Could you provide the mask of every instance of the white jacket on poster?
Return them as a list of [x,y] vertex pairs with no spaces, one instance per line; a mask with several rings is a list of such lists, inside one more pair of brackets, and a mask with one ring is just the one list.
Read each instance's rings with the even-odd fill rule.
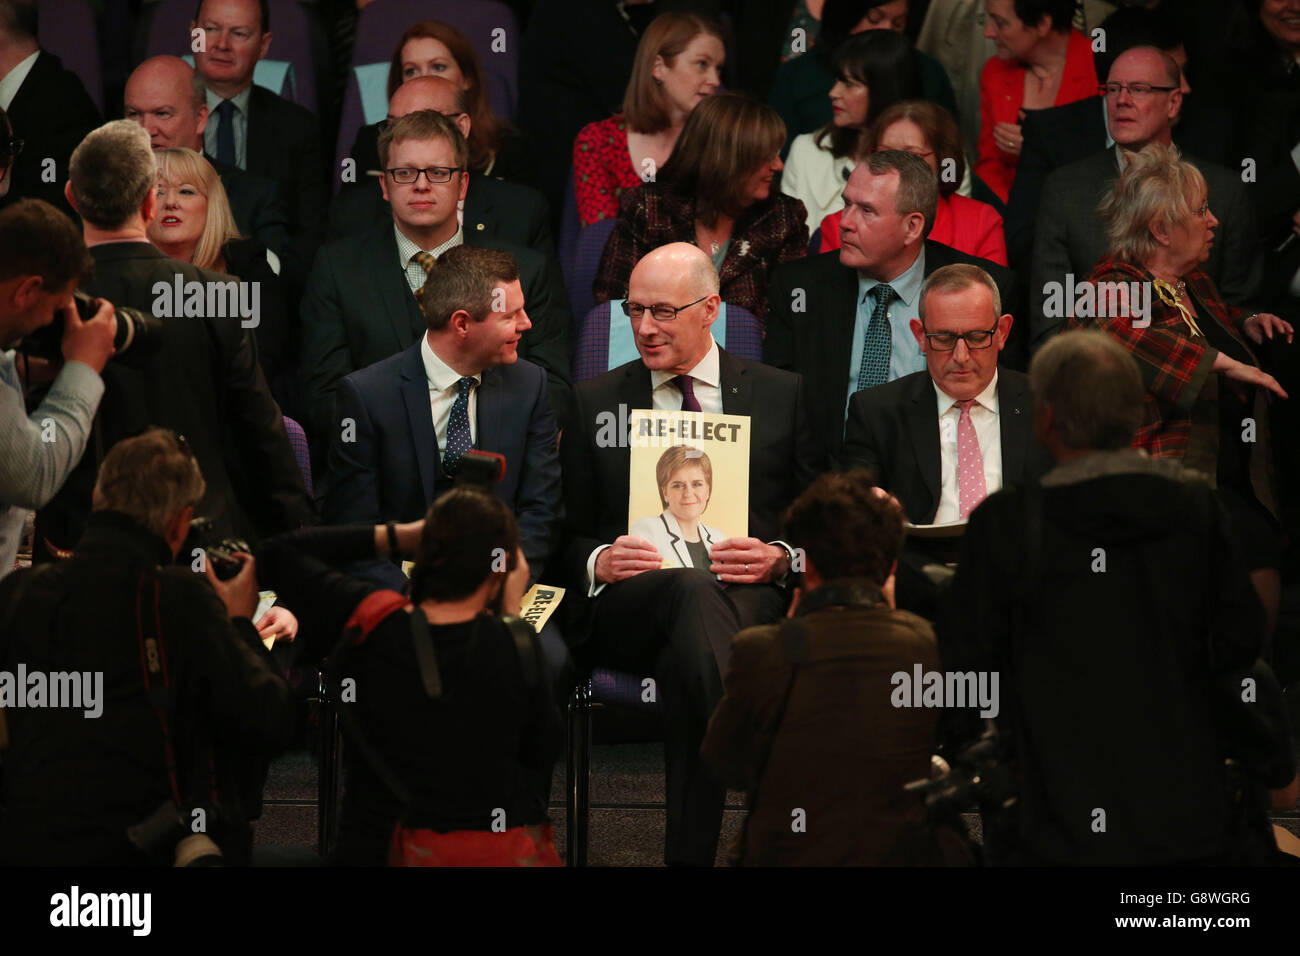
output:
[[[668,511],[664,511],[660,515],[639,519],[631,527],[629,535],[643,538],[651,542],[664,558],[666,568],[689,568],[694,566],[676,518]],[[726,534],[701,522],[699,526],[700,541],[708,547],[727,539]],[[707,564],[702,570],[708,570]]]

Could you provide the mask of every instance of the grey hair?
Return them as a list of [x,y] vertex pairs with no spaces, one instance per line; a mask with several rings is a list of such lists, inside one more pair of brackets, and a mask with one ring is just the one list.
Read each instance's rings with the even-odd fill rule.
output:
[[959,263],[942,267],[936,270],[925,280],[920,293],[918,304],[918,317],[923,327],[925,326],[926,298],[931,292],[942,293],[958,292],[977,284],[983,285],[990,291],[992,300],[993,319],[998,320],[1002,313],[1002,304],[999,290],[994,280],[985,270],[972,264]]
[[146,197],[156,187],[157,165],[148,132],[136,122],[124,119],[109,122],[88,134],[73,152],[69,167],[71,190],[79,215],[93,226],[103,229],[114,229],[123,226],[141,209]]
[[862,163],[874,177],[896,170],[899,182],[895,204],[897,213],[902,217],[919,212],[924,218],[923,237],[928,236],[933,226],[937,212],[938,194],[938,183],[934,170],[921,158],[903,150],[886,150],[868,154]]
[[1129,157],[1126,167],[1098,208],[1108,232],[1111,256],[1128,263],[1144,266],[1160,246],[1149,227],[1158,223],[1168,228],[1191,221],[1196,215],[1195,199],[1203,190],[1208,194],[1205,178],[1194,165],[1182,159],[1176,146],[1152,143]]
[[121,512],[131,517],[140,525],[160,537],[165,537],[169,524],[187,507],[197,505],[205,493],[205,483],[196,460],[169,430],[154,427],[137,436],[119,441],[110,450],[101,464],[94,490],[94,509]]
[[1143,416],[1146,392],[1137,362],[1125,347],[1102,330],[1070,330],[1054,336],[1036,353],[1030,364],[1029,379],[1035,404],[1051,408],[1056,434],[1065,447],[1078,450],[1114,450],[1130,447]]

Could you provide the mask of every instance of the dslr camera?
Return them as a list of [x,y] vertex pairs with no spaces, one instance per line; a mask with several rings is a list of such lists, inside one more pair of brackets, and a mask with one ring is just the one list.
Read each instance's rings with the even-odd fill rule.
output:
[[[163,321],[150,314],[133,308],[118,306],[115,310],[116,331],[114,337],[115,359],[130,354],[136,357],[155,353],[162,342]],[[24,354],[32,357],[58,361],[62,356],[62,341],[65,325],[62,311],[56,313],[53,321],[24,338],[16,348]],[[98,310],[94,298],[78,290],[74,295],[75,306],[82,321],[89,321]]]
[[217,538],[213,523],[209,518],[198,517],[191,521],[189,533],[179,555],[186,561],[196,547],[202,549],[217,578],[222,581],[227,581],[237,576],[242,566],[233,555],[238,552],[252,553],[252,549],[246,541],[234,537],[222,539]]

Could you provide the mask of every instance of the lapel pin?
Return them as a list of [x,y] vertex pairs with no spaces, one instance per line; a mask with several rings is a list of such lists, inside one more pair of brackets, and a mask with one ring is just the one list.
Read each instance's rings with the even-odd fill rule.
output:
[[476,229],[479,231],[484,231],[485,227],[484,223],[481,222],[476,225]]
[[731,393],[734,394],[738,394],[739,390],[739,388],[735,386],[731,386]]

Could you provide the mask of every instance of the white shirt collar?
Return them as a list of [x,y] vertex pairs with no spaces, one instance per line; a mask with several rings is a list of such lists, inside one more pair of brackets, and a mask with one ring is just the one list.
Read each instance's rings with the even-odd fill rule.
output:
[[[996,369],[994,375],[988,385],[975,399],[977,404],[996,414],[999,410],[997,393],[998,373]],[[948,395],[932,380],[937,399],[938,415],[941,417],[954,407],[957,400]]]
[[[709,350],[699,363],[688,373],[693,379],[702,383],[720,389],[720,372],[719,347],[710,335],[711,343]],[[666,383],[670,382],[677,377],[675,373],[663,370],[652,370],[652,390],[657,389]]]
[[[421,352],[427,381],[433,390],[439,392],[447,391],[457,386],[462,376],[443,361],[433,350],[429,343],[428,334],[421,336]],[[482,376],[481,372],[472,376],[477,383],[481,384]]]
[[28,75],[41,51],[38,49],[15,65],[0,81],[0,107],[8,111],[15,96]]
[[410,264],[413,257],[421,251],[426,251],[437,257],[452,248],[463,244],[463,230],[459,225],[453,236],[443,243],[429,250],[424,250],[416,243],[403,234],[394,221],[394,228],[401,264],[404,269]]

